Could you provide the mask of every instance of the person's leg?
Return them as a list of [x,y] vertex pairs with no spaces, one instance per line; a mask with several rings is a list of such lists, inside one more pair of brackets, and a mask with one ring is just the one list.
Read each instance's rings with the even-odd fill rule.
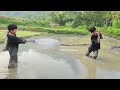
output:
[[96,51],[93,51],[93,58],[96,59],[97,59],[98,55],[98,50],[94,50]]
[[12,68],[14,64],[14,56],[11,50],[10,54],[10,58],[8,68]]
[[13,51],[9,50],[10,56],[10,58],[8,68],[12,68],[17,66],[17,51],[15,50],[11,50]]
[[13,63],[13,67],[17,67],[17,61],[18,59],[17,52],[14,52]]
[[89,56],[89,55],[92,51],[92,49],[91,44],[88,48],[88,50],[85,55],[88,56]]

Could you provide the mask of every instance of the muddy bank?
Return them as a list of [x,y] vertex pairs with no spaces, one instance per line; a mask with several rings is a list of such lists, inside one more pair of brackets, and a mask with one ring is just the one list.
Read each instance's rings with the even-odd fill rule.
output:
[[110,48],[112,49],[110,50],[112,50],[116,53],[120,55],[120,46],[114,46]]

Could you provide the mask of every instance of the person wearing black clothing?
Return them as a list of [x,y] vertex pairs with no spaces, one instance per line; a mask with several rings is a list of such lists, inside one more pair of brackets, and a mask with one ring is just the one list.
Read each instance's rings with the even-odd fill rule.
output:
[[16,35],[17,27],[18,26],[14,24],[10,24],[8,27],[7,41],[6,48],[4,49],[9,51],[10,58],[8,68],[13,68],[17,66],[18,55],[17,54],[19,48],[19,44],[25,44],[27,41],[28,43],[28,41],[22,38],[18,38]]
[[104,39],[103,38],[101,33],[97,31],[95,27],[92,27],[88,30],[90,31],[92,35],[91,36],[91,43],[89,47],[88,46],[88,51],[86,52],[86,56],[90,56],[89,55],[93,50],[93,55],[94,53],[93,57],[95,60],[98,56],[98,52],[100,48],[100,39]]

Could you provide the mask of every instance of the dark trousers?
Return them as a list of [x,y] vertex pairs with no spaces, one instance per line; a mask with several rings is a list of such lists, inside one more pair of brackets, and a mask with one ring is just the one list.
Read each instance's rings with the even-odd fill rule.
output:
[[87,52],[86,51],[86,56],[90,56],[89,55],[93,50],[93,57],[95,60],[98,56],[98,53],[99,49],[94,49],[92,45],[90,45]]
[[15,49],[8,49],[10,56],[10,58],[8,68],[16,67],[17,65],[18,56],[17,55],[18,49],[14,48]]

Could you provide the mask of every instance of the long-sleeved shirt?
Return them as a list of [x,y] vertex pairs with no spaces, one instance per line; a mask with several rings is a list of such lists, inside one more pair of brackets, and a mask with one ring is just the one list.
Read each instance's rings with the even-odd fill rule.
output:
[[91,44],[92,42],[91,46],[92,44],[92,49],[95,50],[101,49],[100,48],[100,43],[97,42],[97,40],[98,36],[96,35],[92,35],[91,38]]
[[13,50],[11,49],[17,49],[18,51],[19,45],[20,44],[25,44],[26,42],[26,40],[22,38],[19,38],[15,36],[12,36],[8,34],[7,37],[8,38],[7,41],[7,47],[6,45],[8,51],[8,49],[9,49]]

